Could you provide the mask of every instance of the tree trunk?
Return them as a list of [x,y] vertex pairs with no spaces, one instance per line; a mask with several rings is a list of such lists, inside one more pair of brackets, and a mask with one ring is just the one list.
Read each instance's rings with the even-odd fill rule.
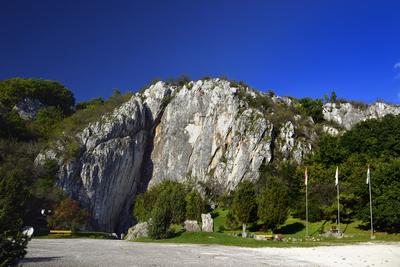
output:
[[247,224],[243,223],[242,228],[243,229],[242,233],[242,237],[246,238],[247,236],[246,229],[246,225]]

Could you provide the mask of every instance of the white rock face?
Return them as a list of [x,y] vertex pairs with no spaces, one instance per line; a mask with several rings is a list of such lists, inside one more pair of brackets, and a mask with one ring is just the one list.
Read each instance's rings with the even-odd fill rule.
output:
[[262,115],[259,111],[251,109],[240,111],[240,106],[243,104],[231,89],[227,81],[212,80],[210,81],[196,81],[190,89],[185,87],[178,92],[166,108],[160,122],[157,126],[154,141],[154,149],[151,156],[154,168],[150,185],[154,184],[167,179],[181,180],[188,176],[194,177],[199,181],[205,182],[214,177],[222,187],[230,189],[234,187],[243,179],[256,180],[258,176],[258,170],[263,161],[269,162],[271,158],[272,125]]
[[81,152],[78,158],[63,164],[60,170],[58,184],[73,197],[79,199],[82,205],[91,212],[92,220],[91,224],[94,229],[102,229],[106,231],[115,231],[126,228],[131,224],[130,213],[132,201],[135,197],[138,185],[142,176],[142,166],[149,137],[149,130],[151,122],[146,115],[146,109],[140,99],[133,98],[116,111],[111,116],[103,117],[100,121],[91,124],[78,135],[81,142]]
[[364,109],[355,107],[350,103],[341,103],[340,105],[333,103],[328,103],[324,105],[323,110],[324,119],[328,121],[333,121],[347,130],[349,130],[356,124],[361,121],[364,121],[368,119],[381,118],[389,114],[397,115],[400,114],[400,106],[395,106],[384,103],[378,102]]
[[295,135],[294,126],[292,122],[288,121],[281,127],[279,136],[281,141],[279,149],[283,155],[284,158],[288,158],[290,155],[294,147],[295,143]]

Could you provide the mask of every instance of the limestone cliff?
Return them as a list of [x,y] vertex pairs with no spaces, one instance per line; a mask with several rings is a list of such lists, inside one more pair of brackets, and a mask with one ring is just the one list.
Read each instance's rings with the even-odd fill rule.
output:
[[391,114],[396,115],[400,114],[400,106],[395,106],[380,102],[377,102],[369,106],[364,106],[358,107],[349,103],[342,103],[338,104],[334,103],[328,103],[324,105],[323,113],[325,120],[334,122],[343,127],[347,130],[351,129],[354,125],[361,121],[369,119],[377,118],[381,118],[386,115]]
[[[300,163],[305,155],[311,152],[313,144],[317,139],[319,131],[312,119],[296,113],[293,101],[288,98],[282,98],[257,92],[245,86],[218,79],[211,79],[187,83],[183,86],[176,86],[158,82],[135,96],[112,113],[90,124],[77,135],[79,146],[79,153],[72,159],[63,158],[63,144],[39,155],[36,162],[40,163],[47,158],[58,159],[60,167],[58,183],[69,195],[78,200],[91,214],[91,227],[97,230],[125,232],[132,223],[131,211],[137,192],[166,179],[172,179],[183,181],[190,179],[200,183],[210,183],[224,190],[231,190],[242,180],[258,180],[260,166],[275,160],[287,160]],[[339,107],[332,104],[324,105],[324,118],[346,128],[367,117],[382,116],[387,113],[399,114],[400,109],[393,107],[383,107],[372,108],[370,112],[356,111],[346,104]],[[254,104],[259,99],[264,99],[270,108],[266,109]],[[338,129],[325,125],[324,131],[335,133]]]

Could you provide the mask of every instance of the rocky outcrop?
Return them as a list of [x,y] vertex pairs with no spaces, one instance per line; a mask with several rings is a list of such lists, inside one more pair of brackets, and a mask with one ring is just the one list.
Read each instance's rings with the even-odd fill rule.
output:
[[35,117],[38,110],[44,106],[38,99],[25,98],[14,106],[13,108],[23,120],[33,120]]
[[143,223],[139,223],[129,229],[127,234],[125,238],[125,240],[132,241],[138,238],[144,237],[148,237],[149,233],[149,224],[146,222],[141,222]]
[[190,232],[200,232],[201,230],[199,225],[197,221],[195,220],[186,220],[184,223],[184,227],[185,231]]
[[213,220],[210,213],[206,213],[208,214],[203,214],[201,215],[202,221],[202,231],[205,232],[213,232]]
[[400,106],[395,106],[380,102],[378,102],[368,106],[360,106],[358,107],[350,103],[342,103],[338,104],[334,103],[328,103],[324,105],[323,110],[324,120],[331,121],[336,123],[347,130],[351,129],[354,125],[361,121],[364,121],[368,119],[372,119],[381,118],[389,114],[397,115],[400,114]]

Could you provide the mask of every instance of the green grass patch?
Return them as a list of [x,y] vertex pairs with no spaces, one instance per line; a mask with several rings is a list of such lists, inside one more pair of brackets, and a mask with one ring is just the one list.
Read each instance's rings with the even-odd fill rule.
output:
[[225,228],[226,227],[225,225],[226,217],[229,211],[230,210],[224,209],[216,209],[213,213],[213,214],[215,217],[213,218],[214,222],[214,231],[220,231],[221,227]]
[[109,239],[110,234],[109,233],[101,232],[77,232],[75,233],[71,233],[70,235],[52,234],[39,236],[35,236],[32,238],[37,239],[50,239],[69,238],[83,238],[102,239]]
[[[320,232],[327,231],[337,225],[327,221],[309,223],[309,232],[310,238],[306,239],[306,222],[300,219],[291,217],[274,233],[281,233],[287,241],[256,240],[252,238],[244,238],[237,236],[241,231],[240,229],[234,230],[227,230],[221,231],[221,226],[226,229],[225,221],[229,210],[225,209],[217,209],[213,211],[214,223],[214,233],[198,232],[180,232],[174,237],[161,240],[156,240],[149,238],[141,238],[134,241],[137,242],[173,243],[184,244],[200,244],[233,246],[250,247],[307,247],[352,244],[364,242],[400,242],[400,234],[390,234],[379,232],[375,233],[375,240],[370,240],[370,231],[362,225],[361,221],[356,221],[346,224],[341,224],[341,229],[344,233],[344,237],[339,239],[335,238],[325,238],[320,236]],[[270,232],[256,231],[249,234],[264,235],[268,235],[273,234]]]
[[[343,239],[327,238],[316,241],[303,239],[287,241],[256,240],[251,238],[243,238],[225,233],[185,232],[177,236],[168,239],[156,240],[149,238],[139,238],[133,242],[167,243],[184,244],[222,245],[227,246],[254,247],[307,247],[324,246],[337,245],[354,244],[362,242],[370,242],[370,240],[365,238],[341,238]],[[378,243],[384,241],[386,242],[391,241],[400,241],[399,235],[394,240],[378,238],[372,242]]]

